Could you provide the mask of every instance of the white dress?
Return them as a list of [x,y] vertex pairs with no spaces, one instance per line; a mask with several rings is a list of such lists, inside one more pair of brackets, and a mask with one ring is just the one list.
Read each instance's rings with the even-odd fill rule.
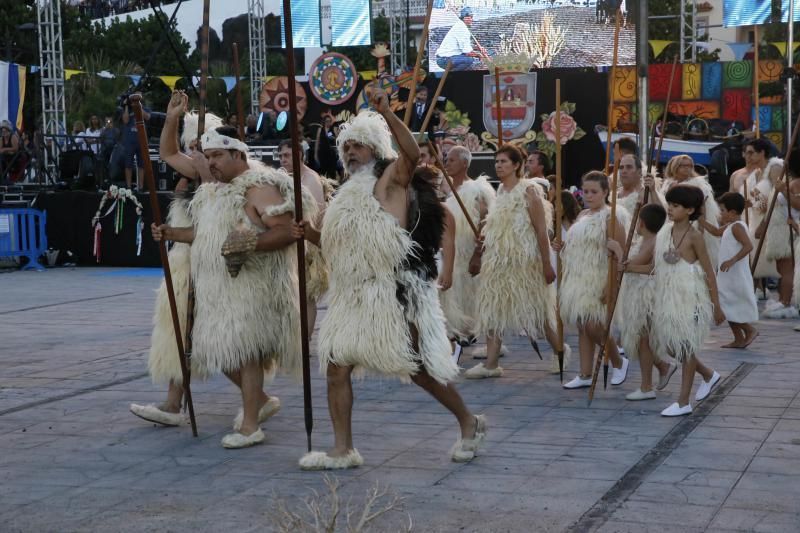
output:
[[[738,323],[750,323],[758,320],[758,311],[756,299],[752,286],[752,278],[748,258],[748,256],[736,262],[727,272],[717,271],[717,278],[718,290],[721,308],[729,322]],[[726,228],[721,239],[720,250],[720,263],[728,260],[737,254],[742,247],[733,234],[733,225],[740,225],[747,233],[747,227],[742,221],[737,221]]]

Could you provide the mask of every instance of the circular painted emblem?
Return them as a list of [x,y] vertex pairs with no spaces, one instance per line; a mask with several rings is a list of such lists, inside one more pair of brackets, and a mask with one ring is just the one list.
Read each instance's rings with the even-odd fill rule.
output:
[[[270,79],[263,87],[260,97],[260,107],[262,111],[271,110],[278,114],[282,111],[290,112],[289,105],[289,79],[285,76],[281,76]],[[305,91],[299,83],[294,82],[294,87],[297,100],[298,114],[298,120],[302,119],[306,111],[308,103]]]
[[345,102],[354,94],[358,80],[355,64],[347,57],[337,52],[330,52],[320,56],[311,66],[309,72],[309,86],[313,95],[324,104],[331,105],[337,105]]

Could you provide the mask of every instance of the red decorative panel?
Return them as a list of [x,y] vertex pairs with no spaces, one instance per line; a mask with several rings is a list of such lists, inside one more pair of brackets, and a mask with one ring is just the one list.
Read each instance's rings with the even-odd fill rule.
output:
[[[649,96],[651,101],[662,101],[666,100],[671,72],[673,64],[669,64],[654,64],[650,65],[649,74],[650,78],[649,83]],[[680,99],[682,95],[682,68],[676,68],[673,83],[671,89],[671,100],[676,101]]]
[[751,124],[752,93],[750,89],[723,89],[722,98],[722,118],[732,121],[739,121],[743,123],[747,129]]

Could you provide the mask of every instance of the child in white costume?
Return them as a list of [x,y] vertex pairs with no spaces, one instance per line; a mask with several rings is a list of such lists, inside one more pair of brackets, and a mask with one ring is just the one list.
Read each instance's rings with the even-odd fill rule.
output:
[[721,210],[720,221],[726,226],[721,238],[720,255],[720,264],[717,275],[718,292],[722,309],[734,335],[734,341],[721,347],[726,348],[747,348],[758,335],[758,331],[750,324],[758,320],[758,309],[755,295],[751,285],[752,277],[749,260],[753,245],[750,239],[747,226],[740,219],[745,207],[744,197],[738,193],[730,192],[722,195],[718,200]]
[[[584,175],[582,182],[584,204],[586,208],[570,228],[563,245],[558,241],[553,243],[554,249],[560,250],[562,261],[562,278],[559,290],[560,315],[564,323],[577,325],[579,333],[580,365],[580,374],[563,386],[568,389],[590,387],[595,348],[603,343],[606,315],[605,297],[610,288],[606,286],[608,275],[607,230],[611,223],[616,224],[615,238],[622,247],[625,239],[624,227],[628,224],[629,214],[622,208],[617,207],[617,221],[610,222],[610,209],[606,202],[609,192],[608,178],[603,173],[594,171]],[[611,343],[609,355],[613,368],[611,383],[618,386],[627,378],[628,359],[621,357],[615,344]]]
[[[625,270],[619,295],[615,318],[620,330],[620,340],[627,356],[634,360],[639,358],[641,373],[641,386],[635,391],[626,395],[626,399],[632,401],[655,399],[657,395],[653,389],[652,375],[653,365],[659,370],[660,377],[656,389],[661,390],[666,387],[677,366],[673,363],[668,363],[656,356],[650,343],[650,333],[652,326],[652,314],[656,303],[655,292],[655,281],[652,270],[653,256],[657,234],[665,222],[666,214],[664,208],[657,204],[649,204],[641,208],[636,230],[640,238],[632,247],[627,263],[619,267]],[[620,261],[624,252],[616,240],[608,240],[608,248]]]
[[656,345],[677,359],[683,365],[681,389],[678,401],[661,411],[663,416],[679,416],[691,413],[692,407],[689,399],[695,372],[700,373],[704,380],[696,392],[695,400],[699,401],[705,398],[720,379],[720,375],[699,361],[697,355],[708,333],[712,319],[717,325],[725,319],[720,307],[714,271],[701,233],[692,226],[692,221],[698,219],[704,199],[703,191],[696,187],[677,184],[666,193],[669,221],[658,233],[654,255],[656,290],[656,304],[652,319],[652,330]]
[[559,342],[555,333],[555,272],[550,263],[548,231],[552,226],[551,205],[544,199],[541,187],[532,180],[521,178],[524,159],[522,152],[512,145],[505,145],[496,152],[495,169],[502,183],[483,230],[484,248],[481,268],[482,272],[476,307],[480,310],[477,329],[487,335],[487,362],[479,364],[465,372],[466,378],[502,377],[503,369],[497,365],[503,333],[508,330],[515,331],[524,330],[533,336],[543,332],[556,351]]

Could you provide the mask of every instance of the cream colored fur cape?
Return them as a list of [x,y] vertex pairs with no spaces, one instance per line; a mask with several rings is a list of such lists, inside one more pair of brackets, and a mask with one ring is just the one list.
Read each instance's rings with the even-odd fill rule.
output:
[[[455,219],[455,254],[452,284],[448,291],[440,291],[441,306],[448,324],[448,333],[452,336],[467,337],[475,333],[475,322],[477,314],[476,299],[480,275],[472,276],[467,270],[476,245],[475,236],[455,197],[451,195],[444,203]],[[480,225],[480,204],[483,203],[490,210],[495,200],[495,192],[484,175],[474,180],[468,179],[457,190],[474,224]]]
[[[353,366],[360,371],[366,370],[407,380],[424,366],[429,375],[441,383],[449,382],[457,377],[459,371],[452,358],[443,315],[439,304],[435,280],[426,281],[404,269],[406,258],[414,252],[414,245],[408,231],[398,225],[396,218],[384,210],[373,194],[377,179],[373,174],[373,164],[356,171],[337,191],[324,216],[321,241],[323,253],[329,265],[330,285],[327,297],[329,305],[320,327],[319,342],[320,372],[325,373],[328,365]],[[404,288],[408,304],[405,309],[397,299],[398,283]],[[413,323],[418,331],[418,352],[414,350],[409,325]]]
[[698,262],[691,264],[682,259],[674,265],[666,262],[663,257],[670,246],[672,223],[668,221],[658,233],[654,255],[655,273],[655,305],[652,315],[652,331],[655,341],[653,349],[663,350],[672,355],[680,362],[697,354],[702,347],[710,328],[713,316],[713,308],[704,271]]
[[[568,231],[562,250],[562,278],[559,293],[559,303],[561,317],[565,324],[575,324],[591,322],[605,323],[606,306],[602,301],[603,293],[607,283],[608,271],[607,238],[607,227],[610,216],[610,207],[606,206],[597,212],[584,211]],[[617,218],[623,228],[629,225],[630,215],[622,206],[617,205]]]
[[[620,334],[619,339],[627,357],[636,360],[639,356],[639,343],[642,336],[647,334],[650,326],[653,309],[655,305],[655,280],[653,275],[647,275],[631,273],[626,273],[623,277],[615,313],[615,322]],[[641,243],[641,239],[632,245],[630,253],[631,257],[637,254]]]
[[[278,189],[284,201],[267,209],[267,216],[275,216],[294,211],[293,184],[288,177],[251,160],[251,168],[227,184],[203,184],[189,206],[195,231],[195,239],[191,248],[191,266],[196,295],[195,320],[193,332],[194,350],[193,356],[206,373],[236,370],[249,361],[257,360],[268,370],[277,366],[290,373],[300,369],[300,333],[295,245],[273,252],[254,252],[247,260],[236,278],[229,276],[221,252],[222,245],[230,232],[238,228],[252,228],[261,231],[244,212],[248,188],[270,185]],[[304,189],[303,200],[307,220],[317,207],[313,199]]]
[[[507,329],[516,332],[524,329],[534,336],[541,336],[547,327],[555,327],[556,284],[546,284],[543,271],[543,261],[550,261],[549,255],[542,259],[528,209],[527,190],[532,186],[541,197],[541,187],[530,179],[521,179],[513,189],[507,191],[501,186],[483,229],[484,243],[484,253],[482,258],[481,277],[477,300],[477,308],[479,312],[477,329],[480,333],[502,335]],[[548,229],[552,229],[552,216],[546,212],[545,217]],[[549,204],[544,199],[545,212]]]

